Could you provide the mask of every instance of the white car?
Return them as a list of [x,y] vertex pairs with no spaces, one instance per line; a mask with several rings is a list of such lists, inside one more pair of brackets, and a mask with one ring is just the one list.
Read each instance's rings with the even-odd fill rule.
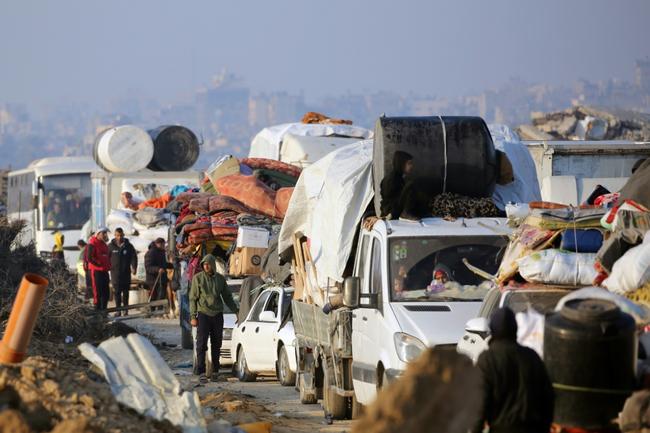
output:
[[508,307],[516,314],[525,311],[530,307],[543,314],[552,312],[560,299],[569,293],[569,290],[554,288],[540,288],[508,289],[501,291],[497,288],[491,289],[485,297],[478,314],[478,316],[468,321],[465,326],[465,333],[457,345],[457,351],[469,357],[476,363],[480,354],[488,348],[489,334],[489,319],[494,311],[499,308]]
[[291,302],[293,295],[293,288],[271,287],[265,289],[253,304],[249,313],[245,320],[234,328],[232,336],[232,346],[235,356],[234,372],[240,381],[254,381],[258,375],[275,374],[282,386],[294,386],[296,377],[297,365],[295,354],[295,336],[293,324],[291,317]]

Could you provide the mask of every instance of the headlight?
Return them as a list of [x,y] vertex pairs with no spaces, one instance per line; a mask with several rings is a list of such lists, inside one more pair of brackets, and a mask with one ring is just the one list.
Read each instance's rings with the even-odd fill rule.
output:
[[231,328],[225,328],[223,329],[222,338],[224,340],[230,340],[232,339],[232,335],[233,329]]
[[410,335],[403,333],[394,333],[394,341],[398,358],[404,362],[410,362],[416,359],[427,347],[418,339]]

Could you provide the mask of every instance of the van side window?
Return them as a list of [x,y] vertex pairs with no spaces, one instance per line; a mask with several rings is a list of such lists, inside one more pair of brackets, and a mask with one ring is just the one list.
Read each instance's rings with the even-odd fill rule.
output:
[[277,318],[278,314],[279,293],[274,291],[275,292],[272,292],[268,301],[265,306],[264,311],[269,311],[273,312],[276,316]]
[[371,270],[371,276],[370,293],[381,293],[382,283],[382,266],[381,249],[381,245],[379,239],[375,238],[372,245]]

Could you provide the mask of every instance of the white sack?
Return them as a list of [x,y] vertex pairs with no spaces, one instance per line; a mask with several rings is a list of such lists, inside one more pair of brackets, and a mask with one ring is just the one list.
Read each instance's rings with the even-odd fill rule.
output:
[[132,235],[135,230],[133,224],[133,211],[116,209],[112,209],[108,215],[106,219],[106,227],[113,233],[117,227],[121,227],[124,231],[125,235]]
[[516,133],[511,130],[507,125],[493,124],[488,126],[496,149],[505,153],[512,164],[514,175],[514,181],[506,185],[496,185],[493,197],[495,203],[499,209],[504,210],[507,203],[527,203],[541,200],[541,194],[534,161],[526,145],[522,143]]
[[521,345],[526,346],[536,351],[541,358],[543,358],[543,346],[544,334],[545,316],[532,308],[525,310],[527,311],[516,313],[516,319],[518,328],[517,333],[517,340]]
[[630,249],[620,258],[614,263],[611,273],[608,278],[603,281],[603,285],[612,292],[622,294],[633,291],[641,287],[650,281],[650,236],[646,235],[642,243]]
[[142,252],[144,254],[147,250],[148,252],[148,247],[149,245],[152,241],[139,236],[129,236],[128,239],[138,253]]
[[526,281],[540,283],[567,285],[575,285],[582,286],[591,285],[597,275],[594,265],[595,265],[596,254],[590,253],[576,253],[563,251],[555,249],[548,249],[533,253],[527,256],[517,260],[519,267],[519,272]]
[[167,239],[169,232],[169,225],[160,225],[153,227],[147,227],[140,224],[136,222],[134,226],[138,231],[141,238],[147,241],[152,242],[159,238]]
[[293,233],[301,232],[311,240],[310,251],[316,268],[320,287],[325,288],[329,282],[341,282],[346,263],[351,252],[354,236],[364,212],[373,197],[372,174],[372,160],[373,144],[372,140],[365,140],[340,148],[303,170],[292,195],[280,233],[278,251],[283,252],[293,245]]

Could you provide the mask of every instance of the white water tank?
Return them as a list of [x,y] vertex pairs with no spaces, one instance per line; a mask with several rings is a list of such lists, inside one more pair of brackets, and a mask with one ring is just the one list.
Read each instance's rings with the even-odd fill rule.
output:
[[116,173],[125,172],[136,172],[146,168],[153,158],[154,150],[154,145],[151,136],[144,130],[132,125],[124,125],[113,127],[101,133],[97,138],[95,142],[93,154],[96,163],[107,171]]

